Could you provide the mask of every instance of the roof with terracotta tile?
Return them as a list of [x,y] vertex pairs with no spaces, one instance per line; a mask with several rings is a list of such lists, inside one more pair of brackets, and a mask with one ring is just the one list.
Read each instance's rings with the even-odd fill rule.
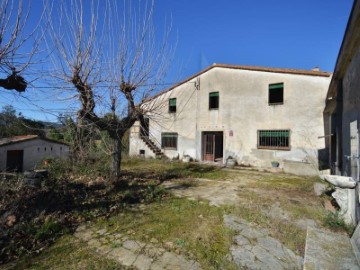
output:
[[46,138],[40,137],[37,135],[23,135],[19,136],[16,136],[4,138],[0,138],[0,147],[3,146],[18,143],[31,140],[38,139],[60,144],[67,145],[67,144],[62,142]]
[[193,75],[182,81],[162,91],[150,98],[144,102],[150,101],[163,94],[201,75],[214,68],[222,68],[233,69],[253,71],[265,72],[276,73],[281,73],[299,75],[311,76],[330,77],[333,73],[320,71],[310,70],[291,69],[283,68],[274,68],[268,67],[252,66],[238,65],[222,64],[218,64],[214,63],[214,64]]

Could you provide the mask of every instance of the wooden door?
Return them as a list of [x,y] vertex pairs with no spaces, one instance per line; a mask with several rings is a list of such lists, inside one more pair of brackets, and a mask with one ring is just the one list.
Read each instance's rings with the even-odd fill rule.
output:
[[204,134],[203,137],[203,144],[204,142],[203,149],[203,160],[206,161],[214,161],[215,157],[215,134]]
[[8,150],[7,153],[7,160],[6,165],[7,171],[13,171],[22,172],[23,170],[23,150]]

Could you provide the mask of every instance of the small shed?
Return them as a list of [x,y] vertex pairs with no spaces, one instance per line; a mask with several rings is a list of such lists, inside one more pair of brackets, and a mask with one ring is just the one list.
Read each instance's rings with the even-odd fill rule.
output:
[[37,135],[25,135],[23,136],[17,136],[0,139],[0,171],[16,171],[20,172],[34,169],[36,165],[44,159],[49,158],[58,158],[60,157],[67,158],[69,154],[69,145],[61,142],[46,138],[40,137]]

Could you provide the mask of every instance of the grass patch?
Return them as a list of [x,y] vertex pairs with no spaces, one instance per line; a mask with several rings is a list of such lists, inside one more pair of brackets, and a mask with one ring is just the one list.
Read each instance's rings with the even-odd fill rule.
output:
[[[170,244],[172,251],[186,256],[199,262],[204,269],[237,269],[226,259],[232,242],[233,232],[223,225],[223,214],[234,214],[261,227],[269,230],[271,235],[299,254],[304,255],[306,230],[293,223],[299,219],[314,219],[320,224],[324,221],[325,211],[322,206],[322,199],[313,195],[313,185],[317,178],[306,178],[283,174],[273,174],[264,172],[242,171],[236,172],[224,170],[218,167],[208,166],[195,163],[183,163],[178,161],[133,159],[126,158],[123,162],[122,181],[115,182],[107,181],[105,170],[83,167],[62,174],[64,168],[55,161],[49,165],[55,170],[50,173],[55,179],[51,186],[36,191],[4,192],[8,196],[1,199],[5,210],[12,209],[14,215],[25,224],[23,228],[17,220],[16,226],[8,227],[4,245],[10,245],[13,240],[19,241],[19,245],[13,247],[15,257],[23,257],[12,269],[122,269],[119,265],[95,254],[93,250],[85,247],[68,235],[59,239],[51,246],[38,244],[51,238],[55,240],[63,234],[73,230],[77,225],[89,220],[96,223],[98,227],[106,227],[108,231],[124,234],[148,244],[153,238],[157,240],[156,244],[168,249]],[[240,202],[233,206],[212,207],[206,202],[170,197],[159,183],[166,180],[175,179],[184,187],[195,187],[205,182],[210,190],[212,182],[223,186],[217,181],[193,181],[194,177],[220,180],[230,180],[225,184],[234,184],[234,192],[239,192]],[[19,228],[31,237],[24,252],[18,252],[22,237],[15,228]],[[274,217],[268,214],[275,206],[285,211],[288,216],[288,220]],[[325,225],[335,228],[344,229],[343,225],[334,217],[329,216],[325,218]],[[44,247],[44,251],[34,258],[24,257],[29,251],[34,255],[39,248]],[[91,183],[94,178],[105,178],[95,185]],[[0,260],[3,254],[7,262],[11,255],[0,253]],[[113,242],[111,247],[116,248],[119,243]],[[75,177],[69,179],[65,178],[70,174]],[[32,249],[33,243],[37,244],[36,249]],[[140,203],[140,207],[129,207]],[[235,185],[236,180],[242,183]]]
[[269,205],[265,205],[258,204],[250,200],[248,204],[243,204],[240,206],[234,206],[231,212],[245,220],[251,223],[257,224],[259,227],[264,228],[268,230],[271,236],[278,240],[290,249],[296,253],[302,256],[304,255],[305,242],[306,238],[306,229],[301,228],[295,225],[291,222],[270,216],[264,211]]
[[85,244],[75,239],[70,235],[66,235],[58,240],[55,244],[37,256],[25,256],[15,264],[11,264],[5,265],[6,269],[12,270],[35,269],[92,269],[104,269],[108,270],[113,269],[127,269],[116,262],[105,258],[86,246]]
[[136,231],[130,236],[143,242],[149,242],[150,239],[155,238],[161,244],[171,242],[176,250],[198,261],[202,265],[204,269],[232,269],[233,265],[226,259],[232,240],[233,232],[223,225],[223,215],[228,212],[228,208],[210,207],[208,203],[178,198],[169,198],[163,201],[154,203],[148,206],[145,211],[128,211],[117,216],[112,217],[108,220],[99,222],[97,226],[101,227],[106,226],[108,231],[120,232],[125,234],[132,231],[136,228]]
[[300,226],[298,222],[305,222],[308,220],[315,220],[320,226],[323,222],[323,218],[327,214],[323,206],[323,198],[316,197],[313,193],[313,186],[317,179],[282,174],[278,175],[265,173],[265,174],[258,173],[256,178],[241,189],[238,195],[242,199],[242,204],[234,209],[236,215],[240,216],[246,220],[258,224],[260,227],[268,229],[273,237],[279,240],[290,249],[303,256],[306,237],[306,226]]
[[149,174],[155,174],[164,180],[172,179],[177,178],[195,178],[220,179],[224,179],[228,176],[228,172],[218,167],[196,163],[184,163],[179,161],[175,161],[152,159],[130,158],[125,158],[122,164],[123,170],[134,173]]
[[260,175],[257,181],[252,183],[247,186],[249,187],[253,187],[265,189],[278,190],[285,190],[287,191],[292,190],[305,192],[309,192],[313,190],[314,181],[318,181],[318,177],[301,177],[292,175],[284,174],[260,173],[257,174]]

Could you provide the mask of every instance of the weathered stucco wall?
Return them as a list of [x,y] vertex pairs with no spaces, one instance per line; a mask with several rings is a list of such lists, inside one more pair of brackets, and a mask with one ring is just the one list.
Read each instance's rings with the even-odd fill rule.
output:
[[23,163],[23,170],[31,170],[35,168],[38,163],[42,160],[46,158],[57,157],[68,157],[69,153],[69,147],[66,145],[48,141],[40,139],[32,139],[34,140],[25,141],[3,146],[0,146],[0,170],[5,172],[7,160],[7,150],[24,150]]
[[133,156],[140,155],[140,151],[144,151],[145,152],[144,157],[149,158],[155,158],[155,153],[146,145],[144,141],[139,138],[140,134],[140,126],[139,122],[135,122],[135,124],[131,127],[130,132],[130,138],[131,138],[129,142],[129,154]]
[[[179,86],[168,92],[158,97],[148,105],[157,110],[150,114],[150,133],[161,143],[161,132],[178,132],[178,146],[177,151],[166,152],[170,157],[188,155],[197,160],[202,160],[202,131],[222,131],[224,148],[223,155],[224,160],[229,156],[236,158],[238,163],[269,167],[272,160],[277,160],[283,168],[286,160],[301,162],[305,161],[310,162],[315,169],[318,150],[325,147],[324,139],[319,137],[324,135],[323,119],[322,115],[325,97],[331,77],[312,76],[225,68],[215,67],[200,75],[200,90],[196,90],[195,85],[196,78]],[[275,130],[278,129],[291,129],[291,149],[287,151],[257,149],[257,130]],[[280,105],[268,105],[268,98],[269,84],[284,83],[284,103]],[[209,110],[209,92],[219,91],[220,106],[218,110]],[[177,98],[177,113],[168,113],[168,98]],[[132,145],[136,145],[137,136],[131,136]],[[138,154],[134,147],[130,150],[130,154]]]
[[[360,75],[360,47],[357,51],[347,68],[342,82],[343,102],[342,127],[342,134],[343,138],[342,142],[343,158],[342,170],[343,174],[351,176],[357,179],[357,163],[356,165],[357,160],[353,158],[347,158],[357,154],[357,148],[351,150],[351,146],[352,140],[355,144],[358,140],[356,136],[359,128],[360,116]],[[351,123],[355,124],[355,130],[351,133]]]

